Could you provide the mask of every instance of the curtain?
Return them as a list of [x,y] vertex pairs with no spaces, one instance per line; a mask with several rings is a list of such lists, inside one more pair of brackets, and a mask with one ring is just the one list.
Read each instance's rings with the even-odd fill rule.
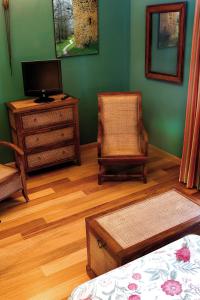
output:
[[186,110],[186,120],[184,136],[183,152],[182,157],[179,181],[186,184],[187,188],[191,188],[196,187],[200,190],[200,0],[196,0],[196,4],[193,35],[192,46],[191,60],[189,80],[188,93],[187,105]]

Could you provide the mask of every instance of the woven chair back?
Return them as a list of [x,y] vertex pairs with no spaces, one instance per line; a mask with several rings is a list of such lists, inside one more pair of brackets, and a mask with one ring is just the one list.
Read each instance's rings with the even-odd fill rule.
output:
[[102,126],[103,127],[104,145],[103,149],[104,155],[134,155],[141,154],[139,136],[139,123],[141,119],[141,100],[138,94],[106,94],[100,96],[99,101],[100,110]]

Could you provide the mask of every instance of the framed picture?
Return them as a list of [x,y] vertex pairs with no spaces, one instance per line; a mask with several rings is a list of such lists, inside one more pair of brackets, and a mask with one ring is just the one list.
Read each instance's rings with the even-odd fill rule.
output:
[[180,16],[180,12],[167,12],[165,13],[161,13],[159,16],[159,21],[160,19],[159,26],[158,45],[159,48],[166,48],[173,47],[177,47],[179,38],[179,26]]
[[98,0],[53,0],[54,25],[55,31],[55,39],[56,55],[58,58],[81,55],[98,54],[99,45],[98,32]]

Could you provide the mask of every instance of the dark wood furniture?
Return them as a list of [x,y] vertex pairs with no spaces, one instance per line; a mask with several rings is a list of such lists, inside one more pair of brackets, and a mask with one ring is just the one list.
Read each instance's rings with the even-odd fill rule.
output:
[[80,164],[80,154],[79,131],[78,104],[78,99],[70,98],[62,100],[63,95],[55,95],[55,102],[39,104],[34,102],[34,99],[23,100],[11,102],[7,104],[9,112],[9,117],[13,142],[23,149],[24,153],[24,158],[23,162],[25,171],[28,172],[55,165],[70,161],[74,161],[75,163]]
[[[173,3],[153,5],[147,6],[146,11],[146,52],[145,73],[147,78],[152,79],[167,81],[179,84],[182,83],[183,78],[184,62],[185,37],[186,8],[186,2],[180,2],[178,3]],[[158,34],[160,28],[154,28],[152,19],[154,15],[158,14],[160,19],[160,14],[165,13],[169,13],[171,12],[175,12],[179,13],[179,30],[177,50],[176,63],[175,67],[176,71],[175,74],[152,70],[152,49],[153,41],[152,43],[153,36]],[[162,61],[167,60],[169,65],[171,62],[168,56],[162,58]],[[159,51],[163,52],[163,48]],[[156,50],[159,50],[158,45]],[[159,21],[158,24],[159,27]],[[176,24],[173,25],[176,26]]]
[[90,277],[98,276],[120,266],[146,254],[159,248],[187,234],[192,233],[200,234],[200,206],[196,204],[175,190],[171,190],[163,194],[135,203],[134,201],[132,205],[124,205],[117,209],[113,209],[90,217],[86,219],[87,250],[88,256],[88,260],[86,269]]
[[27,203],[29,200],[28,194],[27,190],[25,173],[23,161],[24,152],[17,146],[13,144],[4,141],[0,141],[0,146],[12,149],[15,153],[17,158],[18,163],[18,167],[12,167],[4,164],[0,164],[0,201],[3,200],[15,192],[21,190],[24,197]]
[[[143,125],[142,118],[142,107],[141,92],[112,92],[110,93],[100,93],[98,96],[98,158],[99,168],[98,183],[101,184],[103,180],[109,179],[113,180],[117,179],[122,180],[138,177],[143,179],[145,184],[147,181],[147,174],[146,163],[148,156],[148,137]],[[108,167],[112,167],[115,166],[119,167],[124,166],[139,166],[139,170],[130,173],[124,172],[118,172],[114,174],[112,172],[108,172]]]

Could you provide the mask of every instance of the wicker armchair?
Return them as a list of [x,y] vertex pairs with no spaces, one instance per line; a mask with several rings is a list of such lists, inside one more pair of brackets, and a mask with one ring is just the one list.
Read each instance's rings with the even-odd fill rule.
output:
[[15,192],[21,190],[24,197],[27,203],[29,201],[26,184],[26,179],[22,161],[24,153],[23,152],[20,148],[13,144],[7,142],[1,141],[0,142],[0,146],[3,146],[11,149],[15,151],[16,155],[17,163],[18,167],[13,167],[6,165],[0,164],[0,201],[6,198]]
[[[141,95],[139,92],[135,93],[131,92],[123,92],[121,93],[100,93],[98,96],[98,107],[99,111],[98,126],[98,160],[99,166],[98,183],[101,184],[103,180],[110,179],[127,179],[137,177],[142,178],[145,184],[147,181],[147,174],[146,163],[148,155],[148,137],[142,122],[142,112]],[[108,172],[108,168],[112,166],[121,166],[119,165],[132,166],[138,165],[139,170],[131,173],[123,172],[115,174]]]

